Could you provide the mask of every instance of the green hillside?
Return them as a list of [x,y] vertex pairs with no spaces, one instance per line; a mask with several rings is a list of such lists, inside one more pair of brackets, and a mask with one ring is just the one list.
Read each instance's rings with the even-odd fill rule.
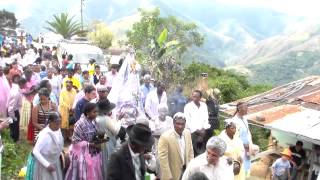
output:
[[320,75],[320,52],[305,51],[300,52],[292,52],[288,54],[271,60],[265,63],[249,65],[248,68],[252,71],[253,75],[250,78],[251,82],[255,83],[264,84],[269,84],[278,85],[283,84],[299,79],[312,75]]

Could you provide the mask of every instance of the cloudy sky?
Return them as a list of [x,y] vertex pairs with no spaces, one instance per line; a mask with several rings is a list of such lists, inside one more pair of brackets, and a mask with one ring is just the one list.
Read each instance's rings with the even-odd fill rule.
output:
[[[215,0],[222,4],[226,4],[230,5],[246,7],[258,7],[269,8],[286,14],[300,16],[309,17],[313,17],[317,18],[320,17],[320,13],[319,9],[320,5],[320,0]],[[0,0],[0,7],[7,9],[14,12],[19,20],[23,19],[32,15],[30,9],[42,7],[42,3],[46,3],[47,7],[50,7],[50,3],[55,3],[64,4],[64,6],[70,14],[74,14],[75,12],[79,12],[80,7],[79,4],[79,0],[44,0]],[[200,2],[210,3],[213,0],[171,0],[174,1],[180,1],[184,3],[189,3],[193,5]],[[125,6],[129,0],[108,0],[118,4]],[[149,5],[148,0],[143,0],[140,4],[145,7]],[[84,0],[87,1],[95,1],[93,0]]]

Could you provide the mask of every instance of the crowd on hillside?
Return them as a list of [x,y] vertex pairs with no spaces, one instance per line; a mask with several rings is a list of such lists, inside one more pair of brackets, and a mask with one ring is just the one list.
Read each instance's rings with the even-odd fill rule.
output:
[[[219,134],[213,134],[214,129],[219,128],[217,91],[211,89],[207,91],[193,90],[190,97],[184,96],[182,86],[177,86],[175,91],[167,95],[167,85],[158,80],[153,79],[148,71],[142,72],[138,64],[131,53],[119,64],[111,64],[109,72],[101,72],[99,65],[92,59],[85,68],[74,62],[71,54],[63,55],[61,63],[57,59],[56,48],[35,49],[31,44],[24,55],[14,47],[1,52],[1,57],[10,58],[3,62],[1,58],[0,75],[0,115],[3,121],[0,125],[0,130],[9,126],[11,139],[18,144],[21,140],[20,127],[27,129],[27,140],[35,145],[28,159],[27,173],[26,178],[36,180],[91,180],[95,179],[122,180],[139,180],[156,178],[163,180],[188,180],[203,179],[218,180],[245,179],[250,169],[250,157],[254,152],[250,130],[247,121],[244,117],[247,112],[247,103],[238,103],[234,117],[225,121],[225,129]],[[25,63],[22,57],[29,53],[33,55],[33,63]]]

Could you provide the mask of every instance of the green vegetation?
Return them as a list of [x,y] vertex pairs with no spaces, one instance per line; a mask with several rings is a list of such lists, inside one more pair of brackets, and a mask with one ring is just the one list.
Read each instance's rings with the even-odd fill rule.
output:
[[139,9],[141,18],[139,22],[134,23],[132,29],[127,32],[128,44],[132,45],[136,52],[138,61],[143,65],[148,68],[155,78],[164,80],[168,83],[174,83],[175,78],[171,78],[183,71],[182,70],[182,55],[188,51],[192,46],[201,46],[205,38],[197,31],[197,27],[194,23],[184,22],[173,16],[161,17],[159,9],[147,10]]
[[319,69],[320,67],[319,61],[320,55],[318,52],[306,51],[301,52],[292,52],[280,57],[261,64],[247,66],[253,72],[253,76],[249,78],[252,83],[267,84],[279,85],[294,81],[311,75],[320,75]]
[[83,33],[81,30],[81,26],[79,22],[73,20],[73,17],[70,18],[67,13],[62,13],[59,15],[53,15],[53,20],[51,21],[46,21],[46,22],[49,26],[44,28],[54,33],[62,35],[65,39],[69,39],[73,36],[78,34],[82,34]]
[[203,63],[197,63],[193,62],[184,68],[184,72],[185,76],[183,78],[183,84],[187,84],[189,88],[197,86],[195,81],[200,77],[200,74],[204,72],[208,74],[208,84],[210,88],[218,88],[221,92],[221,97],[220,102],[225,103],[237,100],[238,99],[250,96],[264,92],[271,89],[271,85],[251,85],[245,76],[235,74],[234,72],[228,71],[223,70]]
[[101,22],[94,22],[92,26],[92,32],[91,30],[88,34],[89,40],[90,40],[97,46],[103,49],[105,49],[109,48],[112,44],[113,35],[111,31],[110,31],[105,23]]
[[4,179],[8,179],[17,178],[19,172],[21,168],[25,166],[27,162],[27,158],[32,149],[32,146],[25,140],[23,140],[18,143],[14,143],[11,139],[9,133],[9,129],[6,129],[1,133],[2,139],[4,146],[4,150],[2,158],[1,171],[1,178]]
[[13,29],[13,30],[19,26],[19,23],[17,23],[17,20],[14,13],[7,11],[3,9],[4,10],[0,11],[0,30],[2,30],[2,28],[8,28]]

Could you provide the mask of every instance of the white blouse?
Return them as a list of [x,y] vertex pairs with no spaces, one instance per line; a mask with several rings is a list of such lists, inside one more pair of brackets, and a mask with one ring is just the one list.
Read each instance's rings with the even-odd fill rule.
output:
[[33,154],[38,161],[45,167],[48,167],[49,165],[54,163],[58,161],[61,153],[63,149],[63,143],[64,143],[62,135],[61,130],[53,131],[48,126],[41,130],[39,134],[37,141],[33,150]]

